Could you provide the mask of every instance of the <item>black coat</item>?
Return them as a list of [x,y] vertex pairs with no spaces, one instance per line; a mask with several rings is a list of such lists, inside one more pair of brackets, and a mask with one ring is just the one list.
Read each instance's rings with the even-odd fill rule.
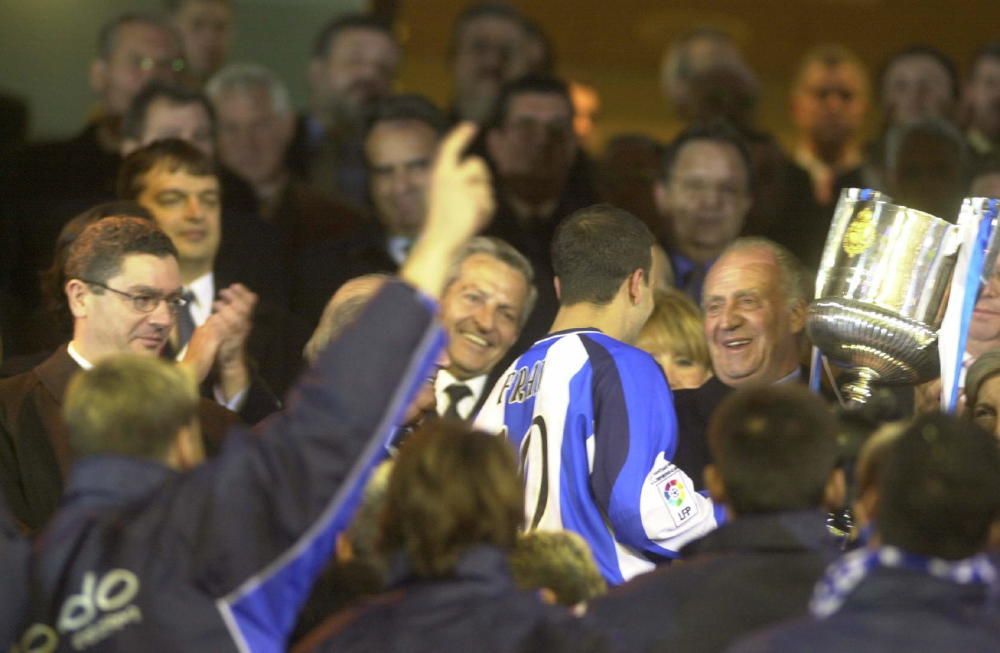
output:
[[588,610],[589,618],[611,635],[619,649],[629,651],[683,651],[698,652],[723,651],[729,643],[758,628],[804,614],[815,583],[838,551],[825,529],[824,516],[819,510],[739,517],[682,549],[683,563],[666,567],[636,578],[592,603]]

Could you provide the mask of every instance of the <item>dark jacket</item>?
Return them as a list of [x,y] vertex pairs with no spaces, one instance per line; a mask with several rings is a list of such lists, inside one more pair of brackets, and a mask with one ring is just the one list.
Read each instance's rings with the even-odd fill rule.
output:
[[[28,372],[0,381],[0,487],[15,518],[31,531],[41,528],[56,509],[63,487],[63,481],[72,461],[61,413],[63,400],[69,381],[80,368],[67,352],[64,344],[43,362]],[[202,400],[199,410],[206,450],[210,454],[217,452],[228,428],[239,420],[235,414],[212,401]]]
[[678,445],[673,462],[688,473],[698,490],[704,490],[703,469],[712,461],[707,442],[707,425],[716,407],[734,390],[714,376],[697,388],[674,391],[674,400],[678,423]]
[[493,547],[481,546],[468,551],[460,558],[452,577],[435,580],[408,579],[397,584],[385,594],[369,600],[354,609],[334,615],[306,637],[293,649],[293,653],[310,653],[333,652],[342,653],[397,652],[414,653],[431,652],[488,651],[498,653],[519,651],[534,630],[546,624],[562,626],[568,631],[581,627],[563,608],[543,604],[537,593],[519,590],[511,579],[505,555]]
[[608,633],[620,649],[630,651],[674,651],[697,652],[720,651],[741,636],[763,626],[805,614],[814,585],[837,551],[825,528],[823,515],[819,510],[739,517],[682,549],[683,564],[666,567],[636,578],[591,604],[587,616]]
[[737,644],[731,650],[737,653],[780,652],[790,651],[872,653],[904,651],[908,653],[940,653],[944,651],[960,651],[964,653],[994,653],[1000,650],[1000,608],[983,585],[961,585],[907,569],[877,567],[847,598],[838,611],[826,619],[819,620],[808,617],[764,631]]
[[29,541],[21,533],[3,501],[0,499],[0,597],[0,650],[7,651],[26,626],[28,607],[28,563],[31,551]]
[[74,466],[61,508],[37,543],[33,573],[33,622],[58,634],[60,652],[90,644],[88,651],[284,651],[285,640],[313,581],[331,554],[335,533],[343,527],[373,459],[384,450],[384,438],[430,370],[444,341],[434,321],[435,306],[401,283],[384,287],[358,320],[323,352],[315,368],[296,385],[287,410],[269,419],[258,436],[237,432],[229,436],[221,456],[192,472],[181,474],[152,461],[116,456],[91,456]]

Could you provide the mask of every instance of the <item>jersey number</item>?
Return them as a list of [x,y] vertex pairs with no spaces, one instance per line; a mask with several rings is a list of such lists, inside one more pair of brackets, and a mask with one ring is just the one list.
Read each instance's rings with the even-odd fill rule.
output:
[[[530,517],[529,531],[536,529],[543,516],[547,503],[549,491],[548,484],[549,465],[548,460],[548,434],[544,418],[540,415],[535,417],[529,430],[521,444],[520,451],[520,469],[522,478],[527,492],[530,474],[533,470],[528,465],[529,455],[536,464],[540,461],[539,469],[538,492],[535,507]],[[540,456],[531,456],[533,446],[540,449]]]

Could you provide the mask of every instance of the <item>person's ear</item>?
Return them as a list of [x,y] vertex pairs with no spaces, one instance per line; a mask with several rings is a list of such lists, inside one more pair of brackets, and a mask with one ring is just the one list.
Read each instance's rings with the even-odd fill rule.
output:
[[190,423],[179,430],[174,443],[173,454],[175,468],[185,471],[195,468],[203,462],[205,457],[199,421],[196,416]]
[[490,158],[495,162],[500,162],[503,158],[503,136],[497,128],[487,130],[485,141],[486,147]]
[[843,508],[846,498],[846,477],[842,468],[838,467],[831,472],[824,489],[824,507],[830,510],[837,510]]
[[645,271],[640,268],[636,268],[629,276],[626,281],[628,288],[629,298],[632,304],[639,304],[642,299],[642,292],[649,292],[649,286]]
[[70,312],[74,318],[86,317],[89,308],[87,299],[90,295],[87,284],[78,279],[70,279],[65,284],[64,289]]
[[656,180],[653,188],[654,202],[657,210],[660,215],[665,215],[669,214],[670,198],[670,193],[667,180],[661,177]]
[[551,589],[547,587],[540,587],[538,591],[539,596],[543,603],[550,605],[558,605],[558,599],[556,593]]
[[805,328],[808,309],[807,301],[797,299],[790,308],[790,327],[793,334],[801,333]]
[[557,301],[561,301],[561,283],[559,277],[554,277],[553,281],[555,293]]

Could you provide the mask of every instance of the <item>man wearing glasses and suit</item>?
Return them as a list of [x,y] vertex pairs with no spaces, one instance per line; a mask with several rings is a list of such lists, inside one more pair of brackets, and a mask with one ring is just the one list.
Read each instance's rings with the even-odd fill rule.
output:
[[[87,369],[111,354],[127,352],[158,356],[167,343],[184,302],[177,252],[169,237],[149,221],[136,218],[112,217],[100,220],[86,228],[71,247],[64,270],[67,281],[64,290],[74,322],[72,340],[31,371],[0,381],[0,484],[12,513],[22,527],[32,532],[42,527],[57,505],[65,474],[71,462],[61,411],[65,390],[72,376],[81,369]],[[221,292],[212,316],[193,337],[183,364],[189,365],[200,381],[214,364],[218,373],[217,391],[227,397],[244,391],[249,384],[244,349],[256,296],[238,284]],[[208,451],[216,449],[220,438],[237,416],[211,400],[202,400],[199,410]]]

